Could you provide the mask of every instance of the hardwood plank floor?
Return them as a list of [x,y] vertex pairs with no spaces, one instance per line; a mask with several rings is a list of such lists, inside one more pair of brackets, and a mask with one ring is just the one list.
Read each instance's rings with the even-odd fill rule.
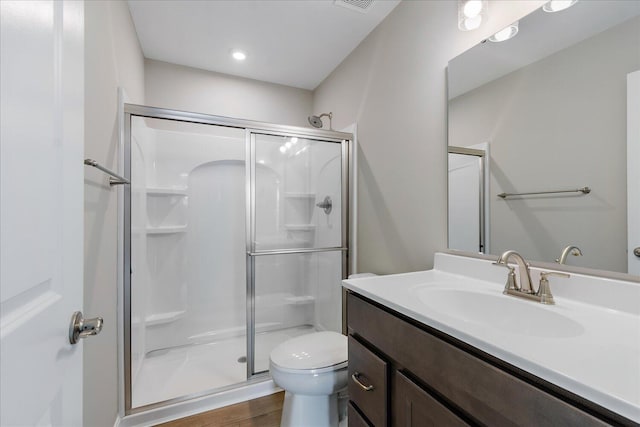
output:
[[158,426],[165,427],[275,427],[279,427],[281,416],[284,397],[284,392],[279,392],[271,395],[206,412],[187,417],[161,424]]

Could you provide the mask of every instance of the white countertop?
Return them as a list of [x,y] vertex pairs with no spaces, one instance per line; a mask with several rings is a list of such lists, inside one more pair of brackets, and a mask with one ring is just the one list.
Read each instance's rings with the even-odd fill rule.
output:
[[[634,421],[640,422],[640,284],[575,274],[569,279],[549,278],[556,305],[547,305],[502,294],[507,272],[505,268],[496,268],[488,261],[447,254],[436,254],[434,269],[428,271],[344,280],[344,287],[420,322],[437,329],[543,379],[557,385]],[[533,284],[537,288],[539,269],[532,268]]]

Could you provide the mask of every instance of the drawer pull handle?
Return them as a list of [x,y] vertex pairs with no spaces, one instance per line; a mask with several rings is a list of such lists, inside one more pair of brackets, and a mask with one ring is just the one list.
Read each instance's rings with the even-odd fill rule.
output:
[[372,385],[364,385],[359,379],[360,373],[356,371],[351,377],[353,381],[365,391],[370,391],[374,389],[374,386]]

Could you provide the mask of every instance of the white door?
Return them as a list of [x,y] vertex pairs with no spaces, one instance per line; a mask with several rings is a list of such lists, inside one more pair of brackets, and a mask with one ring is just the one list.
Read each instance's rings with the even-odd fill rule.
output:
[[484,207],[482,203],[484,182],[482,162],[482,157],[470,154],[460,154],[449,152],[448,157],[448,248],[473,252],[484,252],[484,245],[483,238],[484,234],[483,213]]
[[1,188],[0,199],[0,339],[1,355],[0,424],[4,426],[25,425],[31,426],[50,425],[76,426],[82,424],[82,345],[70,345],[68,335],[69,322],[73,311],[82,309],[83,221],[83,50],[84,18],[83,3],[78,1],[2,1],[0,5],[1,21],[0,48],[0,122],[1,128],[0,161]]
[[627,228],[628,238],[627,242],[628,248],[628,272],[633,275],[640,276],[640,254],[636,255],[635,251],[640,251],[640,120],[637,119],[640,117],[640,70],[631,73],[627,75],[627,173],[628,177],[627,186],[628,208],[628,230]]

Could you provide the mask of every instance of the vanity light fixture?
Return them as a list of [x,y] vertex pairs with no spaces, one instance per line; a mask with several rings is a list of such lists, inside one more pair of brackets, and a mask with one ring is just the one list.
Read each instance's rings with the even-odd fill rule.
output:
[[458,0],[458,28],[463,31],[468,31],[476,29],[480,26],[487,11],[487,0]]
[[551,0],[543,5],[542,9],[546,12],[552,13],[561,11],[566,9],[574,5],[579,0]]
[[232,49],[231,52],[230,51],[232,57],[237,61],[243,61],[246,59],[247,55],[244,51],[236,49]]
[[492,42],[502,42],[510,39],[514,37],[518,34],[519,28],[519,21],[517,21],[505,28],[499,31],[487,39]]

